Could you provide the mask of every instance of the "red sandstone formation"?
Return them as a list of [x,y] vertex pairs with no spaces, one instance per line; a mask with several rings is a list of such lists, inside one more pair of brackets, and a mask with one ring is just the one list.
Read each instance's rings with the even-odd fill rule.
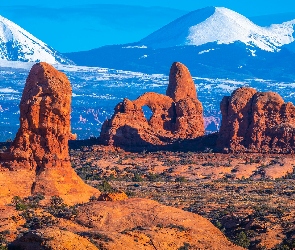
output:
[[[202,105],[197,98],[195,86],[191,76],[187,68],[182,63],[173,63],[170,71],[169,84],[165,95],[154,93],[145,93],[136,100],[132,101],[125,99],[115,107],[115,112],[112,118],[104,123],[102,127],[100,138],[103,144],[127,148],[147,148],[157,146],[161,146],[170,144],[180,139],[192,139],[204,135],[204,127],[203,110]],[[149,120],[145,118],[142,107],[147,106],[151,109],[153,114]]]
[[227,149],[231,151],[268,152],[293,152],[295,148],[295,106],[291,103],[285,103],[283,99],[276,93],[270,92],[257,92],[255,89],[242,87],[234,91],[230,97],[224,97],[221,103],[222,121],[219,136],[216,147],[222,150]]
[[169,84],[166,93],[166,95],[171,97],[176,103],[180,100],[188,98],[196,99],[197,95],[195,85],[190,73],[186,67],[186,66],[178,62],[174,62],[170,70],[169,80]]
[[1,155],[1,160],[12,160],[17,161],[17,166],[9,165],[10,168],[19,167],[19,163],[23,161],[22,167],[25,166],[30,169],[44,169],[49,164],[61,166],[63,162],[69,160],[68,148],[67,144],[68,140],[73,138],[70,129],[71,93],[72,93],[70,84],[67,78],[64,74],[59,72],[49,65],[44,63],[40,63],[33,66],[26,83],[21,100],[20,107],[20,127],[15,139],[7,153]]
[[123,192],[117,192],[115,193],[105,193],[101,194],[98,198],[98,201],[120,201],[128,199],[128,196]]
[[20,105],[20,127],[14,141],[8,150],[0,155],[0,189],[1,187],[0,201],[10,201],[12,196],[27,196],[37,193],[41,193],[46,196],[59,195],[68,203],[73,203],[83,201],[87,201],[91,195],[100,192],[88,186],[79,178],[71,167],[68,149],[68,140],[73,139],[75,136],[71,134],[70,123],[71,99],[72,92],[70,83],[65,75],[46,63],[38,63],[33,66],[27,79]]

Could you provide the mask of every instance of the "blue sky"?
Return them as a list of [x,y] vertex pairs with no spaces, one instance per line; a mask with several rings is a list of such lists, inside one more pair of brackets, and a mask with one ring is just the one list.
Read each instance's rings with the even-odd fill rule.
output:
[[107,1],[99,0],[85,0],[81,1],[65,0],[53,0],[49,1],[31,0],[0,1],[0,15],[5,17],[16,23],[43,41],[61,52],[67,52],[87,50],[105,45],[133,42],[137,41],[151,33],[166,24],[190,11],[209,6],[227,7],[248,17],[274,14],[281,13],[295,12],[295,0],[266,1],[258,0],[253,1],[247,0],[183,0],[179,1],[167,0],[151,0],[147,1],[133,0],[111,0]]

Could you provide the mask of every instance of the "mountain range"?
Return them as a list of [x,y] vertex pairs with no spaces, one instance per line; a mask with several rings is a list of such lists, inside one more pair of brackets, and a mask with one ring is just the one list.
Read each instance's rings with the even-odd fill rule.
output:
[[22,28],[11,21],[1,16],[0,17],[0,58],[8,61],[12,61],[35,62],[44,61],[53,64],[73,64],[73,62],[68,59],[63,55],[52,48]]
[[295,79],[295,75],[293,71],[295,46],[293,35],[294,31],[295,19],[278,24],[274,24],[264,27],[256,25],[246,17],[226,8],[220,7],[209,7],[193,11],[179,18],[137,42],[128,44],[104,46],[93,50],[64,54],[79,65],[104,67],[150,73],[167,73],[167,66],[176,61],[181,61],[189,67],[193,75],[204,77],[221,77],[234,78],[256,77],[270,79]]
[[241,42],[248,46],[254,47],[253,49],[258,48],[262,50],[274,52],[279,50],[281,46],[295,41],[292,35],[294,31],[293,27],[295,23],[295,20],[283,23],[284,24],[275,24],[268,27],[261,27],[255,24],[245,17],[237,13],[226,8],[221,8],[209,7],[203,9],[191,12],[174,21],[138,42],[140,45],[149,47],[154,49],[188,45],[197,46],[215,42],[218,44],[229,44],[235,42]]
[[[168,74],[167,65],[171,65],[175,61],[180,61],[187,65],[194,76],[215,78],[233,78],[237,79],[258,78],[277,80],[295,80],[295,74],[293,69],[295,64],[295,52],[294,31],[295,19],[287,20],[295,16],[292,12],[286,16],[280,15],[272,16],[274,21],[285,21],[279,24],[270,24],[271,17],[256,17],[251,20],[238,13],[223,7],[208,7],[185,14],[137,42],[126,44],[104,46],[92,50],[61,54],[49,46],[6,18],[0,16],[0,58],[9,61],[25,61],[30,62],[43,61],[53,64],[73,64],[142,72],[152,74],[157,73]],[[255,24],[255,19],[261,26]]]

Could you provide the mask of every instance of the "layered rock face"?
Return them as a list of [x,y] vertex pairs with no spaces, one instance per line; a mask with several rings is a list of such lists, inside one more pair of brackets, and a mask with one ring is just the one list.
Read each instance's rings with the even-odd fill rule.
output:
[[74,137],[71,133],[70,125],[71,97],[72,92],[70,84],[67,78],[63,73],[59,72],[49,65],[44,63],[40,63],[33,66],[27,79],[20,104],[20,127],[15,139],[7,152],[1,155],[1,160],[8,161],[12,161],[16,162],[16,166],[8,164],[9,169],[19,168],[20,163],[29,169],[36,170],[44,170],[50,164],[56,166],[60,166],[69,161],[68,140]]
[[[172,65],[170,70],[169,83],[167,90],[166,95],[159,94],[151,92],[144,94],[134,101],[126,99],[115,107],[115,112],[111,119],[106,121],[103,125],[100,136],[101,142],[106,145],[129,148],[147,148],[157,146],[161,146],[170,144],[180,139],[192,139],[204,135],[204,128],[203,109],[201,104],[197,97],[195,85],[188,70],[183,64],[177,62]],[[144,116],[142,107],[147,106],[152,110],[152,117],[148,120]]]
[[[26,196],[37,193],[41,193],[49,196],[56,195],[60,196],[70,203],[78,199],[85,200],[87,195],[89,197],[97,191],[88,186],[79,178],[71,167],[68,145],[68,140],[76,138],[71,132],[70,124],[71,98],[72,92],[70,83],[65,75],[46,63],[38,63],[33,66],[27,79],[20,105],[20,127],[14,141],[9,149],[4,153],[0,154],[0,188],[5,191],[0,194],[0,200],[6,198],[17,195],[22,196]],[[76,192],[80,193],[84,192],[86,193],[79,197]]]
[[270,92],[257,92],[255,89],[242,87],[234,91],[230,97],[224,97],[221,103],[222,122],[216,147],[220,150],[229,149],[230,151],[267,152],[275,152],[286,153],[293,152],[295,148],[295,106],[291,103],[285,103],[283,99],[276,93]]

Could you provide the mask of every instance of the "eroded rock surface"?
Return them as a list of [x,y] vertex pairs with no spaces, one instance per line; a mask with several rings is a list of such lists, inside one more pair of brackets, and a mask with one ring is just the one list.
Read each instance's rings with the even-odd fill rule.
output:
[[132,198],[121,201],[95,201],[79,205],[77,209],[77,216],[70,221],[63,219],[56,219],[54,226],[47,226],[26,232],[21,237],[15,238],[10,245],[11,249],[46,249],[50,250],[69,249],[98,249],[115,250],[120,249],[124,250],[139,249],[152,250],[156,249],[161,250],[190,249],[244,249],[233,244],[224,236],[222,232],[206,219],[196,214],[179,209],[162,205],[152,200],[136,198]]
[[63,162],[69,161],[68,144],[68,140],[73,138],[70,127],[71,97],[72,92],[70,83],[64,74],[56,70],[51,66],[45,63],[41,63],[33,66],[27,79],[20,104],[20,127],[15,139],[7,152],[1,155],[1,160],[8,161],[12,160],[17,162],[16,166],[10,164],[8,168],[17,168],[20,163],[24,163],[21,167],[25,166],[30,169],[36,170],[43,169],[49,164],[61,166]]
[[188,245],[192,249],[244,249],[229,242],[223,234],[206,219],[198,215],[175,208],[162,205],[154,201],[145,199],[133,198],[128,200],[113,202],[96,202],[86,204],[79,208],[79,212],[76,221],[81,225],[87,227],[91,227],[92,232],[95,231],[109,239],[101,243],[104,249],[160,249],[158,250],[181,249]]
[[190,73],[186,67],[186,66],[178,62],[174,62],[176,63],[173,63],[170,70],[169,79],[169,84],[166,93],[166,95],[171,97],[176,102],[183,99],[189,98],[196,99],[197,95],[195,85]]
[[41,193],[47,196],[60,195],[67,203],[73,203],[81,201],[87,201],[89,197],[99,191],[88,186],[79,178],[71,167],[68,145],[68,140],[75,138],[71,131],[70,124],[71,98],[72,92],[70,83],[65,75],[46,63],[38,63],[33,66],[27,79],[20,105],[20,127],[17,133],[16,137],[11,146],[5,153],[0,154],[0,189],[1,187],[0,201],[9,202],[14,195],[27,196],[37,193]]
[[[153,92],[144,94],[134,101],[126,99],[115,107],[115,112],[111,119],[106,121],[102,127],[100,138],[103,144],[119,147],[127,148],[137,148],[137,149],[168,145],[180,139],[193,139],[204,135],[204,128],[203,109],[201,104],[197,97],[195,85],[187,68],[182,63],[174,63],[170,69],[169,84],[167,90],[166,95],[158,94]],[[147,106],[152,110],[152,116],[148,121],[144,114],[142,107]]]
[[295,147],[295,107],[291,102],[286,103],[277,93],[269,92],[257,92],[256,89],[243,87],[234,91],[230,97],[224,97],[221,104],[222,121],[219,136],[217,143],[217,148],[221,150],[239,151],[258,152],[270,152],[289,153],[294,151]]
[[10,245],[11,250],[12,249],[33,250],[31,249],[40,250],[46,249],[49,250],[72,250],[76,249],[97,250],[98,248],[93,244],[85,238],[73,233],[66,230],[61,230],[58,228],[47,228],[45,229],[40,229],[35,231],[31,231],[25,234]]

